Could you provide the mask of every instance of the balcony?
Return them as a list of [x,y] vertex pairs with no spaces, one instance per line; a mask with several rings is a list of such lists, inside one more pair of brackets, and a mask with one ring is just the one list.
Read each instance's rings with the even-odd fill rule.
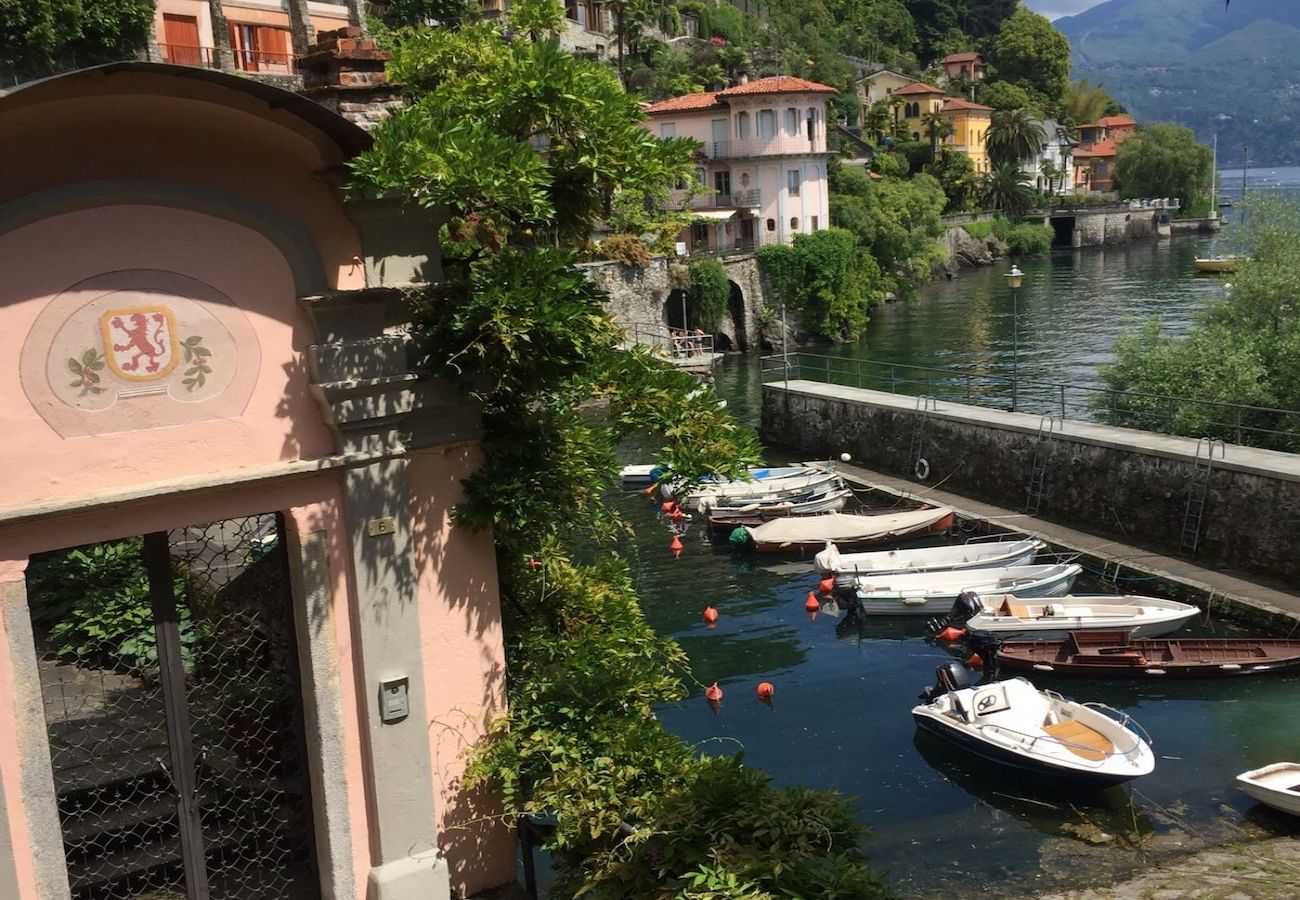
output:
[[689,206],[693,209],[761,208],[761,193],[759,189],[752,189],[725,193],[714,193],[698,195],[690,199]]
[[730,159],[767,156],[792,155],[802,155],[826,152],[825,143],[821,138],[810,140],[806,137],[785,136],[767,139],[744,139],[704,142],[703,151],[705,156],[712,159]]
[[[286,75],[296,72],[295,59],[291,53],[232,48],[230,52],[235,69],[239,71],[256,73]],[[169,44],[159,43],[158,47],[162,61],[170,64],[196,67],[216,70],[220,69],[219,51],[214,47]]]

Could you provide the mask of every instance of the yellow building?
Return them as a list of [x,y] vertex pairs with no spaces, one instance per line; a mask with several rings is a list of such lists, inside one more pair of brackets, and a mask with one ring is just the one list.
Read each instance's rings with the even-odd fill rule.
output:
[[986,141],[993,108],[958,98],[947,97],[943,100],[941,111],[944,117],[952,126],[952,134],[945,139],[945,148],[965,155],[970,158],[976,172],[982,174],[991,170],[987,152]]
[[908,138],[919,141],[929,141],[928,129],[923,119],[928,113],[941,111],[945,97],[944,90],[933,86],[918,82],[893,91],[891,98],[894,108],[894,119],[900,131]]

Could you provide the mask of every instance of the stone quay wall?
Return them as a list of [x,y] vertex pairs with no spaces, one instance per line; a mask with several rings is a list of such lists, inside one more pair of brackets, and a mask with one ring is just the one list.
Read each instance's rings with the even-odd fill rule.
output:
[[[763,386],[761,434],[765,441],[817,458],[834,458],[847,451],[863,466],[916,480],[918,491],[930,486],[1013,509],[1025,508],[1029,480],[1037,459],[1045,465],[1045,478],[1038,516],[1165,552],[1179,553],[1189,495],[1193,489],[1198,440],[1069,420],[1057,423],[1049,439],[1041,436],[1045,417],[938,401],[923,416],[915,397],[806,381],[770,382]],[[1202,565],[1221,565],[1289,580],[1300,578],[1300,555],[1293,550],[1300,523],[1300,456],[1227,444],[1221,459],[1216,452],[1205,498],[1197,560]],[[917,427],[922,427],[919,453],[913,453]],[[919,468],[929,468],[923,481],[915,478]]]

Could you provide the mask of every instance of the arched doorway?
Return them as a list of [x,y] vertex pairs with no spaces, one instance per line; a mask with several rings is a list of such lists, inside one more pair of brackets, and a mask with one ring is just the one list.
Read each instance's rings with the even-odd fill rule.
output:
[[748,350],[745,317],[745,300],[743,292],[739,285],[733,281],[729,281],[730,289],[730,295],[728,301],[728,311],[733,331],[735,348],[743,352]]
[[698,320],[694,301],[688,296],[688,292],[679,288],[671,290],[663,305],[663,323],[671,330],[687,330],[695,326]]

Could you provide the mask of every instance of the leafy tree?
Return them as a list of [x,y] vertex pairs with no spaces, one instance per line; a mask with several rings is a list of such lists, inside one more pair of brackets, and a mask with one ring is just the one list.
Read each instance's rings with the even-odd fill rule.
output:
[[924,114],[921,119],[929,145],[931,162],[938,160],[938,147],[941,140],[954,134],[954,124],[938,110],[933,110]]
[[941,185],[948,199],[948,211],[957,211],[965,209],[969,201],[977,194],[980,184],[980,179],[969,156],[962,153],[947,153],[932,168],[931,172]]
[[997,80],[982,82],[977,86],[978,102],[998,110],[1009,109],[1027,109],[1037,112],[1034,100],[1026,90],[1019,86],[1006,81]]
[[829,339],[848,341],[856,339],[868,323],[868,307],[883,300],[879,269],[874,260],[862,250],[854,233],[844,229],[833,227],[809,234],[798,234],[791,245],[768,245],[760,247],[756,255],[760,264],[790,308],[800,312],[807,328]]
[[1177,197],[1189,202],[1211,183],[1212,151],[1197,142],[1190,128],[1168,123],[1155,123],[1147,125],[1119,145],[1116,163],[1122,197]]
[[1069,83],[1060,105],[1060,114],[1062,121],[1072,125],[1080,125],[1096,121],[1104,115],[1108,115],[1107,108],[1112,101],[1101,84],[1090,85],[1088,79],[1082,78]]
[[1009,217],[1015,219],[1023,215],[1033,204],[1034,193],[1019,165],[1013,162],[1004,162],[995,166],[985,176],[981,189],[981,200],[987,208],[1000,211]]
[[[703,760],[657,721],[652,705],[685,694],[686,659],[677,644],[654,633],[643,616],[626,567],[613,551],[628,527],[610,501],[618,441],[633,433],[656,435],[664,443],[656,459],[676,477],[737,476],[758,459],[758,444],[694,378],[644,349],[621,350],[623,335],[606,313],[604,297],[560,245],[585,242],[593,215],[622,191],[662,192],[691,165],[691,144],[644,139],[635,98],[625,95],[609,70],[562,53],[548,37],[555,5],[546,0],[520,0],[512,10],[514,37],[490,23],[467,24],[458,31],[400,32],[391,75],[412,87],[414,105],[376,128],[374,148],[353,163],[354,188],[451,207],[458,217],[445,244],[446,285],[410,294],[426,369],[472,392],[483,402],[484,465],[464,482],[465,498],[453,515],[460,526],[491,531],[496,547],[507,641],[510,711],[475,751],[465,786],[494,788],[503,799],[507,823],[526,813],[554,813],[559,825],[551,842],[556,896],[625,897],[687,896],[700,884],[734,885],[758,896],[878,897],[884,890],[866,865],[851,806],[833,794],[776,789],[735,760]],[[845,886],[827,894],[825,880]]]
[[1069,42],[1046,18],[1020,6],[1003,24],[991,46],[991,62],[999,79],[1013,83],[1026,90],[1043,111],[1055,110],[1066,91],[1071,64]]
[[830,209],[832,223],[852,232],[877,263],[885,276],[887,288],[896,292],[905,291],[909,285],[898,278],[916,280],[928,277],[931,264],[940,259],[943,251],[935,241],[945,231],[941,217],[948,201],[940,183],[930,175],[922,174],[910,179],[889,177],[873,182],[866,173],[851,167],[842,167],[833,173]]
[[998,33],[1004,21],[1011,16],[1018,6],[1019,0],[966,0],[964,13],[961,23],[963,30],[972,37],[978,39],[988,38]]
[[136,57],[145,46],[154,14],[154,0],[0,0],[0,44],[4,49],[0,59],[0,70],[22,78],[30,78],[56,71]]
[[470,10],[468,0],[388,0],[382,7],[381,19],[387,26],[394,27],[425,24],[438,24],[444,26],[458,25]]
[[700,322],[704,329],[711,332],[716,332],[727,311],[731,293],[731,285],[725,269],[717,259],[705,258],[692,261],[688,268],[691,297]]
[[1046,136],[1041,126],[1029,110],[1023,108],[1011,110],[994,110],[986,138],[986,148],[991,161],[995,166],[1002,163],[1013,163],[1018,166],[1039,156],[1046,144]]
[[908,0],[908,8],[915,22],[919,41],[918,54],[922,60],[932,61],[944,55],[948,44],[955,33],[960,34],[961,15],[960,4],[955,0]]

